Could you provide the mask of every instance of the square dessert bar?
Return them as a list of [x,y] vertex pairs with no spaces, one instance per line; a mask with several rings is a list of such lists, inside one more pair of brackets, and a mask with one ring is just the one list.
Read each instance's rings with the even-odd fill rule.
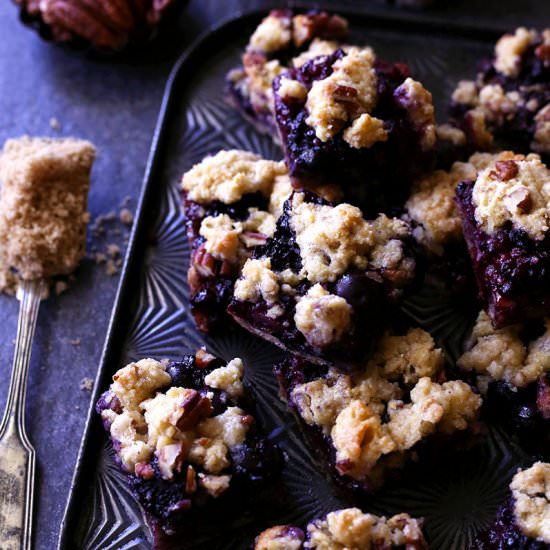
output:
[[86,228],[89,218],[87,203],[91,169],[95,156],[95,149],[90,142],[69,138],[61,139],[23,137],[9,140],[5,143],[0,159],[0,270],[4,275],[0,278],[7,279],[10,274],[25,279],[47,278],[55,275],[68,274],[76,268],[85,251]]
[[382,215],[371,221],[365,220],[357,207],[344,203],[334,206],[317,195],[307,192],[295,192],[285,203],[282,216],[278,219],[273,237],[255,251],[254,257],[247,260],[235,285],[233,297],[228,310],[235,320],[248,330],[291,352],[318,364],[352,366],[359,363],[370,353],[373,343],[383,330],[391,305],[398,303],[406,287],[412,283],[415,276],[415,262],[408,250],[409,227],[405,222]]
[[291,194],[291,187],[284,163],[264,160],[258,156],[244,151],[221,151],[197,164],[183,176],[184,210],[188,237],[191,249],[191,263],[188,274],[191,295],[190,299],[192,310],[197,326],[204,332],[214,328],[222,321],[227,319],[225,312],[231,296],[234,282],[242,265],[251,254],[254,247],[265,242],[274,232],[276,218],[282,209],[283,202]]
[[348,35],[348,23],[344,18],[321,11],[311,11],[301,14],[294,14],[290,9],[272,10],[260,24],[251,36],[245,52],[242,57],[242,67],[230,71],[226,78],[226,95],[231,103],[261,132],[269,133],[276,139],[277,133],[273,105],[272,81],[278,75],[285,71],[288,65],[299,64],[316,55],[333,52]]
[[421,173],[431,166],[436,138],[434,111],[431,94],[418,81],[411,79],[407,65],[393,64],[377,60],[372,48],[342,47],[332,53],[315,57],[275,78],[273,84],[276,120],[290,176],[295,187],[314,187],[320,184],[338,184],[353,191],[363,191],[362,201],[373,213],[379,206],[380,196],[397,200],[409,191],[411,178]]
[[428,457],[434,454],[434,446],[475,427],[482,400],[465,382],[456,380],[446,381],[443,351],[435,347],[432,337],[420,328],[411,328],[403,335],[385,334],[379,342],[373,356],[363,367],[348,374],[332,368],[321,369],[296,357],[286,359],[275,367],[282,396],[297,415],[313,447],[327,463],[338,484],[361,496],[379,488],[388,478],[397,475],[409,460],[424,449]]
[[251,500],[255,492],[266,489],[267,482],[277,476],[282,467],[282,456],[277,448],[259,433],[243,383],[243,362],[238,358],[225,363],[201,349],[194,355],[185,356],[181,361],[173,362],[144,359],[128,365],[117,372],[109,389],[99,399],[96,408],[111,439],[116,462],[127,475],[132,492],[146,512],[153,527],[159,537],[193,529],[193,521],[204,507],[208,515],[225,506],[223,514],[231,516],[231,507]]
[[482,62],[476,81],[460,81],[452,97],[451,110],[451,124],[463,131],[470,151],[490,148],[495,140],[500,146],[523,152],[533,151],[543,154],[550,154],[550,28],[542,31],[520,27],[514,33],[502,36],[496,44],[493,58]]
[[550,171],[535,153],[526,157],[508,152],[500,154],[495,164],[479,172],[476,179],[461,182],[456,189],[456,200],[461,216],[464,234],[469,250],[481,300],[496,328],[550,314]]
[[338,550],[346,548],[380,550],[388,550],[392,548],[401,548],[409,550],[424,550],[428,547],[422,531],[423,520],[411,518],[407,513],[402,513],[389,518],[363,513],[359,508],[348,508],[331,512],[324,517],[314,520],[307,525],[306,532],[299,528],[291,525],[281,525],[270,528],[264,531],[256,538],[254,550],[300,550],[304,548],[316,550]]
[[504,549],[533,550],[548,550],[550,546],[550,464],[542,462],[536,462],[531,467],[517,472],[510,483],[508,497],[499,509],[492,525],[478,536],[471,547],[475,550],[500,550]]
[[482,311],[478,316],[464,354],[457,360],[457,365],[478,388],[484,397],[484,409],[488,416],[506,424],[516,433],[524,444],[534,450],[543,450],[550,451],[550,319],[531,321],[523,325],[513,325],[498,329],[494,328],[486,312]]

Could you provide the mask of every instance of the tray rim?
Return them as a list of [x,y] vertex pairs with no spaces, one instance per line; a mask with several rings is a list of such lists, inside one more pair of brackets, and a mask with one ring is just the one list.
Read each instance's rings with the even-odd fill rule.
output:
[[[84,463],[91,458],[90,448],[92,431],[98,427],[95,410],[95,405],[103,386],[104,378],[108,376],[110,363],[120,354],[121,348],[117,337],[120,332],[124,333],[128,321],[123,321],[120,315],[129,299],[131,288],[136,282],[132,283],[132,276],[143,253],[137,246],[142,238],[149,220],[144,214],[154,192],[155,174],[159,168],[159,159],[165,138],[165,131],[169,113],[174,100],[174,91],[177,82],[186,68],[212,40],[219,41],[222,34],[233,32],[233,27],[241,23],[246,24],[267,14],[271,8],[264,7],[239,11],[206,28],[178,54],[166,81],[143,177],[132,227],[100,357],[73,472],[57,540],[57,550],[71,549],[70,539],[76,518],[75,505],[84,485]],[[360,24],[378,24],[385,29],[413,25],[403,30],[415,33],[421,32],[459,36],[465,38],[490,43],[511,28],[505,26],[478,24],[473,20],[467,22],[450,20],[440,16],[418,11],[399,11],[374,5],[356,6],[357,11],[352,11],[350,6],[334,10],[329,1],[317,2],[315,8],[324,9],[340,14],[350,20],[360,18]],[[302,11],[313,9],[313,5],[298,1],[290,1],[287,8]]]

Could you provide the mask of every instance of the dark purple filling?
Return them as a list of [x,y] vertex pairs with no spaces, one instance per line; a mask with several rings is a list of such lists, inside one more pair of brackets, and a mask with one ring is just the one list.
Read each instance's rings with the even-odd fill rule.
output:
[[516,523],[514,515],[514,501],[512,495],[509,495],[505,503],[501,506],[493,523],[488,529],[480,534],[475,540],[472,545],[472,550],[548,550],[550,546],[545,543],[531,538],[523,534]]
[[474,182],[465,180],[459,184],[456,191],[456,201],[462,217],[464,235],[467,243],[478,287],[479,297],[496,328],[522,322],[527,319],[541,317],[550,314],[550,236],[538,242],[532,239],[523,231],[514,229],[510,223],[506,224],[492,235],[487,234],[475,221],[475,208],[472,198]]
[[[350,270],[339,277],[335,282],[324,285],[328,292],[343,297],[352,307],[352,328],[340,341],[321,349],[311,346],[296,327],[294,320],[296,297],[280,292],[280,304],[285,312],[274,319],[267,314],[271,306],[261,299],[255,303],[240,301],[233,299],[228,309],[229,313],[248,330],[253,327],[255,334],[266,335],[268,340],[276,340],[277,344],[314,361],[333,364],[342,368],[353,366],[359,363],[369,355],[377,338],[387,326],[387,322],[396,305],[402,297],[404,287],[410,286],[418,280],[392,281],[390,275],[381,270],[370,269],[366,271]],[[278,220],[274,236],[255,250],[254,257],[270,257],[272,270],[282,271],[288,268],[296,274],[302,269],[301,257],[295,234],[290,223],[290,212],[293,204],[290,199],[285,202],[282,215]],[[295,288],[298,295],[305,295],[312,284],[304,278]],[[311,193],[305,192],[308,202],[327,204],[323,199]]]
[[226,311],[232,295],[234,282],[238,275],[239,265],[223,262],[205,253],[201,246],[204,242],[204,238],[199,235],[200,226],[202,221],[205,217],[225,214],[238,221],[246,219],[249,213],[248,209],[252,207],[267,209],[267,200],[261,193],[247,194],[239,201],[230,205],[217,201],[203,206],[184,197],[184,210],[187,235],[191,248],[191,264],[188,276],[190,288],[190,296],[191,310],[198,328],[205,332],[213,331],[228,321]]
[[[524,104],[513,113],[501,118],[500,122],[487,121],[489,130],[493,133],[499,145],[512,149],[517,152],[528,152],[534,136],[536,124],[534,118],[539,109],[550,103],[550,65],[547,53],[536,55],[540,42],[529,47],[521,56],[520,71],[517,77],[510,77],[496,71],[492,59],[486,59],[481,62],[477,79],[478,89],[489,84],[501,85],[505,92],[518,92]],[[474,135],[465,115],[473,107],[452,101],[450,108],[451,123],[465,131],[470,147],[468,153],[474,152],[476,144]],[[538,109],[534,111],[529,110],[524,106],[533,99],[538,101]]]
[[[259,432],[254,422],[249,428],[245,442],[231,450],[231,464],[221,475],[229,473],[232,477],[229,488],[218,497],[214,498],[198,485],[194,491],[186,490],[188,466],[192,466],[198,476],[203,470],[200,466],[184,462],[179,470],[175,471],[172,479],[166,480],[161,477],[156,456],[150,463],[147,474],[143,475],[128,474],[128,482],[135,497],[150,517],[154,524],[161,527],[164,532],[170,534],[181,529],[189,529],[200,515],[203,507],[207,506],[210,513],[217,517],[232,518],[244,506],[248,505],[256,492],[266,491],[270,482],[278,476],[283,466],[283,458],[279,449]],[[183,387],[197,390],[203,397],[207,392],[213,394],[211,416],[222,414],[229,406],[237,406],[254,413],[254,407],[248,396],[234,400],[225,392],[205,386],[204,379],[206,374],[225,364],[221,359],[204,359],[190,355],[177,362],[171,362],[166,370],[172,378],[171,384],[162,390],[166,391],[170,387]],[[123,412],[117,398],[110,399],[111,395],[107,390],[98,401],[95,409],[100,415],[103,410],[111,409],[118,413]],[[115,459],[120,465],[120,460],[116,452],[120,444],[114,440]],[[107,423],[104,428],[110,429]]]
[[[315,130],[305,122],[308,116],[304,101],[289,97],[281,97],[278,93],[282,76],[274,80],[276,119],[290,174],[296,187],[314,187],[320,184],[339,184],[354,198],[349,200],[359,204],[369,214],[375,214],[406,198],[411,179],[432,165],[433,153],[423,151],[420,145],[420,129],[411,122],[408,111],[400,105],[394,93],[409,75],[408,66],[401,64],[392,64],[377,60],[375,67],[378,83],[378,97],[377,104],[371,115],[384,121],[384,126],[388,134],[388,141],[376,143],[369,148],[352,148],[343,138],[341,133],[323,143],[316,137]],[[284,76],[300,81],[309,91],[314,81],[325,78],[333,72],[332,65],[345,55],[341,49],[331,55],[322,56],[309,61],[299,68],[289,70]]]

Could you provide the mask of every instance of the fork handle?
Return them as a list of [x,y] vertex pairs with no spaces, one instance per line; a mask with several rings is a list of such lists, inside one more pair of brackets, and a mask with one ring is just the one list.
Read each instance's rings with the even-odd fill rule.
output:
[[35,452],[26,434],[24,418],[25,401],[29,364],[40,301],[45,289],[45,282],[39,281],[23,281],[18,291],[20,307],[14,358],[6,407],[0,427],[0,549],[5,550],[30,550],[32,542],[32,523],[35,469]]

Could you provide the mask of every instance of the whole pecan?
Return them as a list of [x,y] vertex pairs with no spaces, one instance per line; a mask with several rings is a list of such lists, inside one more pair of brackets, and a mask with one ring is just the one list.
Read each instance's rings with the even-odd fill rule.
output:
[[47,34],[57,41],[70,41],[83,40],[100,49],[120,50],[131,42],[138,42],[147,39],[170,5],[175,4],[178,0],[15,0],[21,7],[23,20],[40,24],[41,35]]

